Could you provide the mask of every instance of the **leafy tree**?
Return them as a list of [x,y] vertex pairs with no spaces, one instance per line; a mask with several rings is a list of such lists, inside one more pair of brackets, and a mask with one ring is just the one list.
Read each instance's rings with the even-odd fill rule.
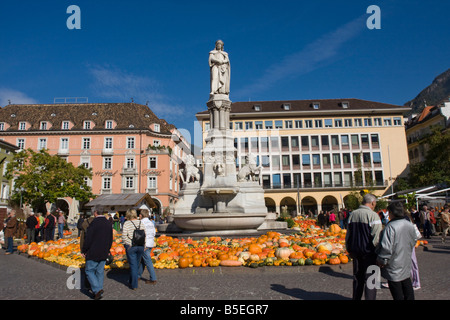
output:
[[88,169],[83,166],[75,167],[72,163],[68,162],[56,155],[51,155],[45,150],[41,150],[36,152],[31,149],[27,149],[15,154],[13,160],[7,165],[5,177],[9,179],[14,179],[14,185],[15,191],[11,197],[14,202],[30,204],[33,208],[48,203],[54,203],[60,198],[68,197],[75,198],[81,201],[88,201],[94,197],[90,187],[85,182],[85,178],[92,178],[92,170]]
[[439,127],[433,130],[432,134],[427,137],[425,143],[427,146],[427,151],[425,159],[423,162],[411,166],[411,172],[409,178],[410,184],[414,187],[418,187],[436,184],[441,184],[450,185],[450,130],[443,131]]

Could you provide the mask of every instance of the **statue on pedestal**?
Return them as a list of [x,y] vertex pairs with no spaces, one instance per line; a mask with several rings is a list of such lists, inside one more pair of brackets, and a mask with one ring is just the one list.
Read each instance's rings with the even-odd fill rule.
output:
[[222,40],[217,40],[215,46],[215,50],[212,50],[209,54],[209,62],[211,79],[211,95],[216,94],[229,94],[230,90],[230,63],[227,52],[223,51],[224,45]]

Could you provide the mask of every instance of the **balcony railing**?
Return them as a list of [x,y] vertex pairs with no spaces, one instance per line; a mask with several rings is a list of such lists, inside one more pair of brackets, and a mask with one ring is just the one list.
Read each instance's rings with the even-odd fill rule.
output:
[[[386,180],[384,181],[379,181],[372,183],[351,182],[337,183],[326,183],[322,182],[316,183],[304,183],[300,184],[299,189],[315,189],[320,188],[324,189],[335,188],[346,188],[344,189],[353,188],[361,188],[363,187],[368,188],[375,187],[373,188],[388,187],[388,181]],[[263,189],[275,190],[280,189],[297,189],[297,184],[291,183],[273,183],[269,184],[267,183],[263,183]]]

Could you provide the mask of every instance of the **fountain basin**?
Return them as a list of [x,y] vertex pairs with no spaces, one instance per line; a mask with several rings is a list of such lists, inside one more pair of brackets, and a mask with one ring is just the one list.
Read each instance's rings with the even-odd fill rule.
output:
[[247,214],[237,213],[200,213],[196,214],[174,214],[174,223],[180,228],[189,231],[217,231],[240,230],[251,229],[256,230],[265,220],[267,213],[257,213],[259,214],[251,213]]

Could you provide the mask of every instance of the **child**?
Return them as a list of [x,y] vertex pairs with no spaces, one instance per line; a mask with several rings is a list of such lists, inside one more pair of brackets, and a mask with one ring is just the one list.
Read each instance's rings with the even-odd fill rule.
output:
[[381,240],[377,249],[378,256],[376,261],[381,268],[381,275],[388,280],[389,289],[392,295],[394,300],[414,300],[414,292],[411,281],[412,253],[417,237],[414,227],[411,222],[405,219],[405,210],[401,202],[394,202],[389,205],[387,209],[389,213],[389,222],[386,226],[381,235]]

